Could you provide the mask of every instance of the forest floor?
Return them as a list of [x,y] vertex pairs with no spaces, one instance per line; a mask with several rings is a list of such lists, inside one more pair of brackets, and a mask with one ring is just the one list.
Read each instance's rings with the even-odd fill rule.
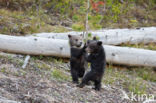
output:
[[[101,91],[96,91],[92,89],[93,85],[86,86],[83,88],[79,88],[75,86],[77,85],[72,83],[70,74],[69,65],[69,59],[63,59],[51,57],[41,57],[31,56],[29,63],[25,69],[22,69],[23,61],[24,63],[25,56],[22,55],[8,54],[0,52],[0,103],[18,103],[16,102],[23,103],[141,103],[146,100],[139,101],[138,97],[144,94],[147,94],[147,98],[150,98],[152,96],[149,94],[156,96],[156,84],[155,79],[156,73],[152,68],[148,69],[142,68],[143,72],[137,69],[133,68],[129,70],[123,67],[119,70],[117,66],[108,65],[102,82],[102,87]],[[136,101],[131,99],[132,93],[136,94]]]
[[[71,79],[68,59],[63,59],[52,57],[35,56],[31,56],[29,63],[25,69],[21,69],[24,62],[25,55],[8,54],[0,52],[0,103],[15,103],[19,102],[24,103],[141,103],[145,101],[145,97],[150,98],[154,95],[156,100],[156,67],[155,69],[148,67],[131,67],[115,66],[110,63],[108,63],[102,83],[102,87],[101,91],[96,91],[92,89],[93,85],[85,86],[84,88],[80,88],[76,87],[76,84],[73,84]],[[76,0],[74,4],[77,9],[73,13],[71,9],[68,13],[59,14],[52,11],[54,9],[48,9],[44,3],[51,5],[56,0],[51,0],[51,2],[48,0],[39,0],[43,2],[39,10],[35,8],[36,4],[34,1],[40,1],[38,0],[23,0],[22,2],[19,0],[0,0],[0,34],[12,35],[21,36],[28,34],[38,33],[43,32],[65,32],[73,30],[80,31],[84,31],[84,22],[85,10],[80,10]],[[105,13],[102,15],[98,13],[89,12],[89,24],[90,30],[94,30],[102,28],[131,28],[151,26],[156,26],[156,11],[155,3],[147,2],[141,2],[142,0],[137,0],[140,1],[138,5],[134,3],[128,4],[125,2],[122,4],[111,4],[111,6],[107,5]],[[147,49],[156,50],[155,44],[151,44],[147,45],[142,44],[136,45],[124,44],[120,46],[126,46],[138,48],[143,48]],[[67,6],[63,1],[58,3],[59,4],[56,12],[60,11],[60,5]],[[135,100],[132,100],[132,96],[133,92],[136,96]],[[145,95],[142,101],[138,99],[143,95]]]

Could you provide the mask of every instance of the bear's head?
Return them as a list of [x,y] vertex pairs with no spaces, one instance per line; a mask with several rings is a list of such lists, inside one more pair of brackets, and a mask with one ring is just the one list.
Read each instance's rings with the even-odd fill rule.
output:
[[81,47],[83,44],[83,35],[82,34],[78,35],[69,35],[71,34],[68,35],[70,46],[73,47]]
[[88,40],[87,42],[87,46],[86,51],[89,53],[97,53],[102,47],[102,41],[98,41],[96,37],[94,37],[93,40]]

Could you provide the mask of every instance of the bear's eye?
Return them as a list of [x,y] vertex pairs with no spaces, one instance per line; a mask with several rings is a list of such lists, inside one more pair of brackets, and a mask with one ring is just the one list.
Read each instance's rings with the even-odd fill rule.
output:
[[78,39],[75,39],[75,41],[78,41]]

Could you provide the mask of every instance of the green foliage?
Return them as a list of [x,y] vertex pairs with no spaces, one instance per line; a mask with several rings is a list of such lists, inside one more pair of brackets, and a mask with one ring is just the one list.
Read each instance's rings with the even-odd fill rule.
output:
[[[120,2],[112,0],[107,0],[106,5],[107,6],[110,8],[108,13],[110,14],[108,15],[112,15],[110,17],[112,18],[109,18],[113,20],[112,21],[116,23],[116,21],[117,23],[120,17],[121,12],[121,8],[122,4]],[[106,16],[104,19],[107,18]]]
[[83,25],[80,23],[76,23],[72,25],[72,29],[76,31],[80,31],[84,30],[84,25]]
[[135,44],[131,44],[128,43],[120,45],[122,46],[126,46],[136,48],[142,48],[152,50],[156,50],[156,48],[155,43],[151,43],[147,45],[146,45],[143,43]]
[[58,69],[54,69],[52,73],[52,77],[53,77],[58,80],[65,81],[69,81],[70,79],[70,77],[60,70]]
[[72,18],[73,21],[78,21],[79,20],[79,16],[78,15],[74,15]]
[[81,5],[78,11],[80,15],[85,15],[86,11],[87,11],[85,6],[84,5],[83,3],[82,7]]
[[39,58],[40,60],[43,59],[43,55],[40,55]]
[[1,72],[3,73],[7,72],[5,70],[7,69],[4,67],[0,69]]
[[115,5],[112,5],[112,8],[113,18],[112,18],[114,22],[117,22],[119,18],[119,16],[121,12],[120,13],[121,9],[120,11],[121,4],[119,3]]
[[89,27],[92,29],[98,29],[102,28],[101,24],[100,23],[102,19],[102,16],[101,15],[97,15],[93,16],[94,15],[91,16],[90,14],[89,19]]
[[145,94],[146,92],[147,87],[143,82],[143,81],[138,78],[135,78],[137,79],[132,82],[130,82],[129,87],[128,85],[129,90],[135,94],[142,95],[140,94]]
[[97,40],[100,40],[100,37],[96,36]]
[[139,77],[143,78],[144,80],[148,80],[154,82],[156,82],[156,75],[155,71],[152,70],[152,68],[147,68],[143,67],[145,68],[139,68],[135,71]]
[[154,82],[156,81],[156,75],[155,71],[152,70],[152,68],[131,68],[128,70],[127,68],[123,67],[115,67],[110,64],[107,67],[103,80],[104,84],[108,85],[112,85],[112,86],[120,84],[121,85],[122,85],[125,90],[130,93],[133,92],[134,94],[138,94],[139,95],[147,93],[147,91],[150,85],[148,83],[149,81]]
[[37,64],[37,68],[41,69],[45,69],[46,71],[46,69],[49,70],[51,69],[50,66],[44,63],[37,63],[36,66]]
[[92,15],[88,15],[88,20],[90,21],[92,17],[90,16]]
[[[50,0],[52,1],[47,1],[49,2],[44,5],[48,8],[49,8],[52,10],[53,10],[54,13],[59,13],[63,15],[66,14],[68,14],[68,11],[70,13],[72,7],[71,2],[72,4],[72,0]],[[52,7],[54,7],[52,9],[51,8]]]
[[[85,0],[32,0],[1,0],[0,3],[1,8],[0,11],[0,33],[6,34],[21,35],[34,33],[41,32],[63,32],[68,30],[62,27],[63,26],[58,26],[63,21],[69,19],[73,21],[73,25],[69,24],[73,29],[74,30],[81,31],[85,29],[84,25],[85,25],[86,14],[87,8],[87,1]],[[156,25],[155,20],[156,15],[155,10],[156,1],[154,0],[129,0],[125,1],[122,3],[120,3],[120,0],[105,0],[105,12],[103,6],[98,7],[99,11],[95,12],[94,8],[90,5],[88,17],[89,23],[89,29],[99,29],[104,27],[111,28],[128,27],[149,26],[154,26]],[[54,17],[58,18],[56,19],[57,23],[56,24],[57,26],[52,26],[55,20],[51,19]],[[101,0],[94,0],[95,3]]]
[[90,33],[88,33],[88,37],[91,38],[92,36],[92,34]]

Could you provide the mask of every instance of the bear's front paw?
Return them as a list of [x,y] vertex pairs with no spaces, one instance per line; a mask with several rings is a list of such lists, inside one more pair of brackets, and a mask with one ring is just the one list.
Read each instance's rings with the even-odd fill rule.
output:
[[91,82],[89,81],[85,84],[87,85],[91,85]]
[[77,85],[77,87],[82,88],[84,87],[84,84],[81,84]]
[[77,81],[71,81],[75,84],[79,84],[79,82]]
[[83,47],[83,49],[86,49],[87,48],[87,44],[85,43]]
[[100,91],[100,88],[94,88],[96,87],[92,88],[93,89],[97,91]]

